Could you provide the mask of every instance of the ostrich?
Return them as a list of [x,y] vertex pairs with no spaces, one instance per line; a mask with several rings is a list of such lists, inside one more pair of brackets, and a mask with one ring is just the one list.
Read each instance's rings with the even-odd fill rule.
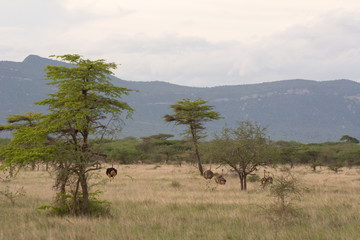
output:
[[207,179],[212,179],[214,175],[212,171],[210,170],[206,170],[203,174],[204,178]]
[[270,175],[270,172],[267,172],[268,174],[266,177],[266,171],[264,168],[264,176],[261,180],[261,184],[263,187],[264,188],[267,183],[271,184],[273,183],[273,179]]
[[117,170],[113,167],[113,162],[114,162],[112,159],[112,166],[111,168],[107,168],[106,173],[106,174],[109,178],[110,182],[117,174]]
[[226,180],[223,176],[223,168],[222,170],[222,174],[215,177],[215,181],[217,184],[224,185],[226,182]]
[[266,175],[266,171],[264,168],[264,176],[261,180],[261,185],[265,186],[263,185],[265,185],[267,181]]
[[205,171],[204,170],[203,177],[206,179],[212,179],[214,175],[214,174],[211,170],[212,163],[212,159],[210,159],[210,169]]

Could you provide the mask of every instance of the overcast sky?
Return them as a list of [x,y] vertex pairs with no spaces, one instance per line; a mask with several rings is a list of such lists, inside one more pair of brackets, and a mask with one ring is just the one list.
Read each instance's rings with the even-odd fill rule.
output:
[[21,61],[30,54],[46,57],[53,54],[59,55],[76,53],[93,60],[101,58],[122,65],[114,71],[116,76],[125,80],[142,81],[165,81],[181,85],[205,87],[256,83],[298,78],[316,80],[350,79],[360,81],[360,0],[354,0],[183,0],[179,1],[161,0],[0,0],[0,60]]

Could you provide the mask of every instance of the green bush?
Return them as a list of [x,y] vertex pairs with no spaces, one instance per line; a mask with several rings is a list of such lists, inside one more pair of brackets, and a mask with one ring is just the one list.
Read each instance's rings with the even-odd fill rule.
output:
[[[69,194],[58,194],[58,197],[62,199],[62,201],[58,201],[53,205],[43,205],[38,208],[40,210],[49,210],[51,214],[59,216],[72,215],[81,215],[81,211],[80,207],[82,203],[82,197],[78,199],[77,207],[74,213],[72,211],[74,200],[73,195]],[[102,192],[98,191],[89,194],[89,203],[88,207],[89,207],[88,215],[96,217],[105,216],[110,216],[110,207],[111,203],[105,200],[100,200],[96,197]],[[82,192],[79,192],[79,196],[82,196]]]
[[247,179],[248,182],[259,182],[260,181],[260,177],[258,175],[254,174],[255,175],[250,175]]

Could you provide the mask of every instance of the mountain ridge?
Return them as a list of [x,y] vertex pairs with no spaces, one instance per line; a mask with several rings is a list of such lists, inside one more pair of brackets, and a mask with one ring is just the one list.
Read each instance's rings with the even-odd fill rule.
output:
[[[161,81],[143,82],[123,80],[111,75],[114,85],[139,90],[139,92],[133,92],[128,96],[124,96],[123,100],[128,102],[135,110],[132,120],[126,120],[120,137],[133,136],[138,137],[161,133],[170,133],[180,136],[182,130],[164,122],[162,116],[171,112],[169,105],[184,98],[196,99],[200,97],[207,101],[225,118],[206,124],[210,138],[214,132],[220,132],[223,126],[235,127],[237,121],[251,120],[257,122],[262,126],[267,126],[270,137],[275,140],[293,140],[303,142],[339,141],[340,137],[347,134],[358,138],[360,134],[360,125],[358,120],[360,116],[360,84],[351,80],[343,79],[324,81],[293,79],[262,83],[208,87],[192,87],[173,84]],[[24,113],[28,111],[47,111],[44,107],[36,106],[32,103],[46,98],[47,94],[57,90],[52,86],[47,86],[44,77],[44,70],[47,65],[55,65],[72,66],[65,63],[29,54],[22,62],[0,61],[0,124],[4,124],[8,115]]]

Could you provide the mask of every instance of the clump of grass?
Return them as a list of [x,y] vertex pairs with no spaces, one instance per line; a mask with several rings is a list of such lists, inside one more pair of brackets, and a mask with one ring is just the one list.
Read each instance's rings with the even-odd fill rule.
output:
[[259,182],[260,181],[260,177],[258,175],[254,174],[255,175],[250,175],[247,179],[248,182]]
[[181,185],[178,181],[174,180],[173,180],[170,185],[172,187],[177,189],[181,187]]

